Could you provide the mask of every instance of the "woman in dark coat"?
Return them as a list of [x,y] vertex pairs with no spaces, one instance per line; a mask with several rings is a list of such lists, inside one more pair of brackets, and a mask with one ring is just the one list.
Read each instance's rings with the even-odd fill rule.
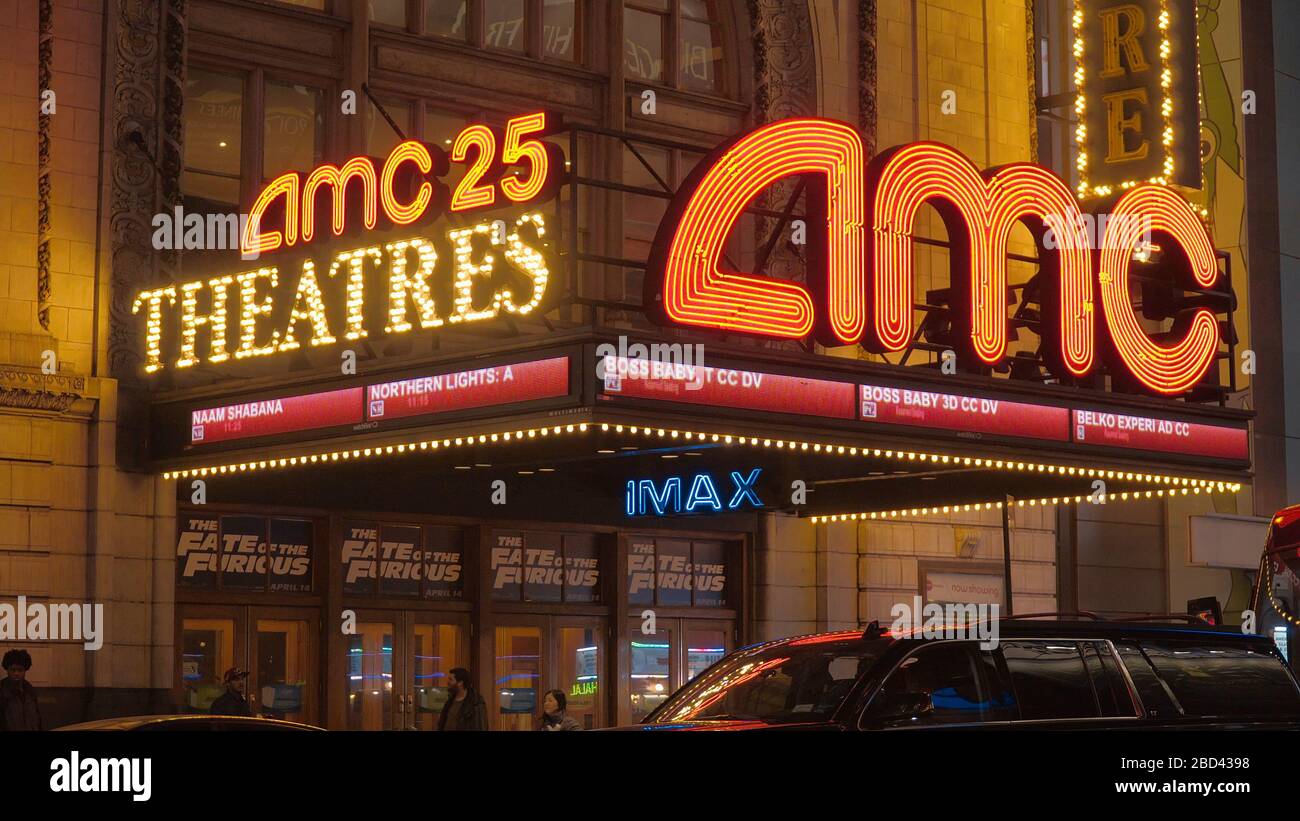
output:
[[565,693],[558,689],[554,689],[546,692],[544,696],[543,713],[539,722],[538,731],[573,731],[582,729],[578,721],[565,713],[566,703]]
[[29,652],[20,649],[7,651],[0,663],[8,675],[0,681],[0,730],[13,731],[34,731],[44,729],[39,709],[36,690],[25,678],[27,671],[33,666]]

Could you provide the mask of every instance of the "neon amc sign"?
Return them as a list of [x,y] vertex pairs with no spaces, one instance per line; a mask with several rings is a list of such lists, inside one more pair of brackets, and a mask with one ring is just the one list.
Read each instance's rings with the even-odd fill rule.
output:
[[[171,324],[178,351],[171,363],[181,369],[199,364],[199,335],[207,336],[207,362],[218,363],[365,338],[373,333],[394,334],[507,315],[526,315],[543,303],[550,274],[543,216],[533,211],[513,219],[486,221],[447,231],[444,238],[414,233],[389,242],[368,244],[332,254],[319,271],[316,259],[302,259],[292,291],[278,266],[266,265],[242,272],[144,290],[135,297],[133,313],[145,313],[146,373],[164,368],[163,325]],[[540,140],[553,126],[543,112],[512,118],[501,131],[477,123],[458,133],[449,155],[437,146],[410,140],[398,144],[382,163],[362,155],[337,166],[325,163],[308,174],[285,172],[267,184],[253,204],[240,241],[244,254],[280,253],[328,237],[336,238],[361,230],[412,228],[446,213],[469,214],[497,207],[535,204],[555,193],[564,162],[559,147]],[[368,295],[378,290],[374,274],[385,278],[386,310],[377,318],[368,313]],[[439,179],[449,171],[449,161],[466,164],[466,173],[452,190]]]
[[[1186,391],[1206,373],[1218,351],[1221,336],[1214,313],[1201,307],[1174,326],[1175,343],[1163,344],[1146,334],[1130,301],[1130,264],[1145,227],[1152,231],[1189,286],[1211,289],[1220,281],[1214,248],[1194,211],[1176,192],[1158,185],[1138,184],[1098,205],[1109,217],[1100,249],[1091,247],[1076,198],[1061,179],[1043,167],[1021,162],[982,172],[955,149],[929,141],[889,149],[867,163],[859,134],[847,124],[819,118],[782,120],[755,130],[703,160],[677,196],[658,233],[646,273],[646,304],[661,322],[797,340],[811,335],[828,345],[861,345],[876,353],[901,351],[913,338],[913,222],[923,202],[935,205],[949,234],[955,329],[966,361],[992,366],[1007,356],[1006,257],[1009,230],[1019,221],[1033,234],[1048,287],[1043,302],[1044,350],[1053,373],[1064,380],[1083,378],[1096,369],[1099,353],[1154,393],[1173,395]],[[778,179],[808,174],[812,181],[808,201],[807,284],[724,270],[720,261],[729,232],[749,201]],[[1055,236],[1050,250],[1043,241],[1049,228]]]

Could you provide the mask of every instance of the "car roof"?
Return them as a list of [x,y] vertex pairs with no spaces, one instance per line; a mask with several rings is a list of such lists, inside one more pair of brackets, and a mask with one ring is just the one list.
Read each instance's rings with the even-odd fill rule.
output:
[[261,725],[271,724],[287,729],[320,730],[321,728],[306,724],[269,718],[202,714],[174,714],[172,715],[146,715],[109,718],[60,727],[55,730],[70,731],[134,730],[148,724],[171,723],[205,723],[215,721],[226,723],[243,723]]
[[[1239,628],[1230,626],[1212,626],[1207,623],[1063,618],[1002,618],[996,620],[999,639],[1060,637],[1113,639],[1126,638],[1176,638],[1213,637],[1216,641],[1272,644],[1271,640],[1264,636],[1242,633]],[[894,635],[886,630],[875,637],[860,629],[807,634],[752,644],[740,650],[844,641],[927,641],[923,636],[906,634]]]

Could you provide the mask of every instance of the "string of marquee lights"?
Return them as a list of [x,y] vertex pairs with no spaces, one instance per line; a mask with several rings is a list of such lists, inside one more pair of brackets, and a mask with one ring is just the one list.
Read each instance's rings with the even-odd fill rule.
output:
[[1158,26],[1160,33],[1161,92],[1162,142],[1164,153],[1161,175],[1144,180],[1136,179],[1125,180],[1115,185],[1091,186],[1087,177],[1089,162],[1087,147],[1085,84],[1087,73],[1082,62],[1085,52],[1083,32],[1084,21],[1083,0],[1075,0],[1072,21],[1074,40],[1075,73],[1074,78],[1076,90],[1075,110],[1078,120],[1075,132],[1075,139],[1078,152],[1076,163],[1079,173],[1078,191],[1080,198],[1106,196],[1118,190],[1125,190],[1145,182],[1166,185],[1172,181],[1176,170],[1174,153],[1171,149],[1175,139],[1171,57],[1172,49],[1169,33],[1172,19],[1168,7],[1168,0],[1161,0]]
[[[1115,501],[1129,501],[1225,491],[1235,493],[1242,487],[1238,482],[1208,482],[1201,485],[1102,493],[1095,497],[1091,494],[1062,495],[1029,499],[1015,499],[1009,504],[1014,507],[1054,506],[1089,503],[1109,503]],[[1008,504],[1002,500],[917,507],[887,510],[810,516],[809,521],[820,524],[853,521],[911,518],[988,510],[1000,510]]]
[[833,443],[697,431],[636,424],[581,422],[466,434],[413,439],[401,443],[361,447],[353,446],[310,453],[164,471],[163,479],[179,479],[261,471],[315,464],[352,461],[384,456],[482,446],[503,445],[541,438],[600,432],[693,442],[760,447],[767,449],[840,456],[878,458],[906,462],[929,462],[933,464],[1084,478],[1130,481],[1173,488],[1239,490],[1241,484],[1218,480],[1100,467],[1080,467],[1011,459],[963,456],[897,449],[851,446]]

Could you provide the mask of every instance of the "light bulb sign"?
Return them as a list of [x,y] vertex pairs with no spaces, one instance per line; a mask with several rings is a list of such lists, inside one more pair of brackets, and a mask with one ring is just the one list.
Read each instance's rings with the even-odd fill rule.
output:
[[625,492],[625,511],[628,516],[697,514],[730,512],[742,509],[761,509],[763,504],[754,488],[763,469],[755,467],[746,474],[731,470],[728,483],[719,482],[709,472],[700,472],[690,476],[674,476],[659,480],[648,478],[627,480]]
[[[956,149],[930,141],[891,148],[868,162],[860,136],[847,124],[820,118],[793,118],[765,125],[718,149],[701,162],[677,194],[659,229],[647,266],[645,305],[661,324],[709,328],[770,338],[801,340],[812,335],[827,345],[860,345],[878,354],[905,350],[914,340],[914,222],[923,203],[935,206],[951,240],[952,316],[959,358],[977,368],[1001,364],[1008,355],[1007,250],[1010,229],[1019,222],[1035,237],[1045,286],[1042,302],[1043,351],[1049,367],[1063,381],[1081,380],[1095,371],[1102,357],[1136,384],[1155,394],[1179,395],[1198,383],[1216,359],[1221,334],[1215,314],[1204,306],[1180,316],[1172,331],[1158,339],[1146,331],[1130,300],[1130,266],[1149,230],[1186,288],[1212,289],[1221,282],[1215,251],[1197,215],[1181,196],[1161,184],[1139,183],[1097,203],[1097,213],[1109,215],[1099,247],[1093,247],[1076,197],[1053,171],[1028,163],[1015,163],[982,172]],[[723,245],[750,200],[775,182],[794,174],[809,180],[805,218],[808,224],[807,283],[724,270]]]
[[[244,255],[282,255],[320,241],[380,229],[393,229],[391,242],[357,239],[354,246],[293,260],[294,272],[287,263],[253,265],[248,270],[142,290],[131,308],[145,320],[145,372],[191,368],[201,362],[220,363],[405,332],[539,311],[553,268],[545,218],[536,211],[474,222],[463,218],[494,208],[535,205],[553,195],[562,176],[563,160],[559,147],[540,139],[556,127],[543,112],[512,118],[501,132],[484,125],[470,125],[457,136],[449,154],[436,145],[410,140],[399,143],[383,161],[359,155],[338,166],[326,163],[306,175],[291,170],[270,181],[255,200],[240,239]],[[439,233],[417,229],[445,214],[457,215],[461,225]],[[454,189],[441,182],[452,161],[468,166]],[[164,340],[175,350],[163,352]]]

